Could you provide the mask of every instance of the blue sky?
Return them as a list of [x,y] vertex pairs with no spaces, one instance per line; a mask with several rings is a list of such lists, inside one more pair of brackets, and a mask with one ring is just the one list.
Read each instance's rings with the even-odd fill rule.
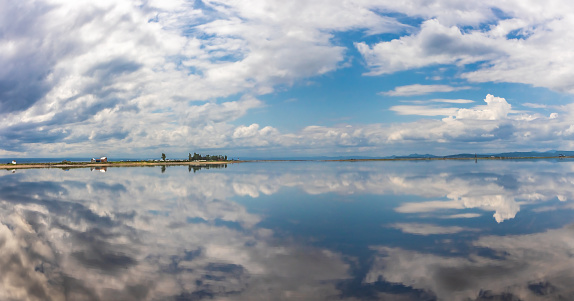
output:
[[4,67],[0,74],[0,157],[123,156],[149,157],[164,152],[173,157],[185,157],[190,151],[238,156],[270,157],[323,155],[330,156],[380,156],[415,153],[442,155],[464,152],[574,150],[574,107],[573,46],[574,5],[566,1],[482,1],[478,3],[443,0],[418,1],[356,0],[350,1],[256,0],[200,1],[70,1],[60,0],[24,1],[0,1],[0,61]]

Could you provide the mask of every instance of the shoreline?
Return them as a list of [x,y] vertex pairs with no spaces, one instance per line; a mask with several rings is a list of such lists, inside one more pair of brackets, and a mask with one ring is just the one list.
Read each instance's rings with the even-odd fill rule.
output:
[[435,161],[458,160],[533,160],[556,159],[572,159],[574,156],[551,156],[549,157],[480,157],[474,158],[470,157],[466,158],[390,158],[368,159],[346,159],[314,160],[253,160],[231,161],[220,161],[198,162],[183,161],[153,162],[120,162],[98,163],[85,162],[73,163],[33,163],[11,164],[0,164],[0,169],[29,169],[52,168],[78,168],[101,167],[134,167],[178,165],[185,166],[200,166],[242,163],[257,162],[362,162],[385,161]]
[[213,161],[205,162],[174,161],[170,162],[119,162],[97,163],[84,162],[74,163],[32,163],[10,164],[1,164],[0,169],[30,169],[53,168],[78,168],[101,167],[136,167],[157,166],[176,165],[195,166],[216,165],[238,163],[242,161]]

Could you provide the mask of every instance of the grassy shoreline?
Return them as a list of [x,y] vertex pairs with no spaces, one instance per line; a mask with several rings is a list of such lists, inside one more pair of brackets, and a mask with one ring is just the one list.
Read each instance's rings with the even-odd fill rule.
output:
[[40,163],[0,164],[0,169],[25,169],[48,168],[78,168],[101,167],[127,167],[150,166],[182,165],[202,166],[209,165],[216,165],[237,163],[241,161],[209,161],[205,162],[183,161],[169,161],[165,162],[147,161],[136,161],[130,162],[122,161],[120,162],[94,163],[88,162],[44,163]]
[[169,161],[165,162],[151,161],[128,161],[99,163],[83,162],[49,163],[0,164],[0,169],[24,169],[47,168],[78,168],[101,167],[127,167],[150,166],[163,166],[170,165],[197,166],[214,165],[229,164],[251,162],[300,162],[304,161],[315,162],[362,162],[385,161],[432,161],[455,160],[532,160],[555,159],[572,159],[574,156],[550,156],[546,157],[482,157],[474,158],[470,157],[456,158],[391,158],[369,159],[343,159],[321,160],[260,160],[238,161],[209,161],[205,162],[187,161]]

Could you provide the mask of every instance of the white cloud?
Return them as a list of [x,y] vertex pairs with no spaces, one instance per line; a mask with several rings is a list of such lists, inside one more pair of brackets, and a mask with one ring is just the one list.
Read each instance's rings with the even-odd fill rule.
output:
[[434,102],[447,103],[465,104],[467,103],[471,103],[475,102],[473,100],[465,99],[432,99],[428,101]]
[[462,65],[495,58],[500,53],[494,48],[495,42],[488,39],[480,33],[463,34],[457,26],[448,27],[444,26],[437,20],[432,19],[424,22],[419,33],[415,35],[407,36],[387,42],[383,42],[370,46],[363,42],[357,43],[355,45],[364,58],[370,70],[366,75],[376,75],[387,74],[410,69],[419,68],[431,65],[450,64]]
[[531,108],[544,109],[548,107],[547,105],[534,103],[524,103],[521,105]]
[[[421,5],[395,4],[394,9],[413,16],[420,16],[425,19],[419,30],[396,39],[369,45],[363,41],[355,44],[370,69],[369,75],[389,74],[394,72],[436,65],[455,65],[462,66],[475,63],[481,63],[476,70],[462,71],[461,77],[474,82],[509,82],[529,84],[538,87],[544,87],[563,92],[572,92],[574,84],[571,78],[574,71],[570,68],[568,62],[573,55],[570,45],[574,39],[574,35],[570,30],[574,21],[570,11],[572,4],[567,1],[552,2],[555,5],[542,5],[533,1],[509,1],[505,2],[485,1],[456,5],[448,1],[435,0]],[[492,13],[496,10],[505,14],[506,18],[497,17]]]
[[566,145],[565,137],[569,137],[574,132],[570,131],[570,108],[565,108],[565,114],[546,116],[536,114],[528,115],[513,111],[511,105],[503,98],[487,95],[484,105],[479,105],[469,108],[443,108],[436,106],[393,106],[389,108],[401,114],[414,114],[426,116],[448,116],[440,120],[421,120],[408,123],[356,125],[343,124],[331,127],[321,126],[309,126],[299,132],[279,134],[275,138],[275,143],[289,147],[296,150],[295,146],[305,148],[307,153],[321,154],[326,149],[355,152],[361,149],[380,156],[408,152],[431,151],[435,154],[451,154],[459,152],[477,152],[477,146],[468,142],[480,143],[480,151],[485,152],[507,151],[508,143],[512,143],[516,147],[531,150],[536,141],[545,141],[545,144],[534,150],[560,149]]
[[279,134],[278,130],[272,127],[268,126],[260,129],[258,124],[253,124],[249,126],[240,126],[235,129],[233,133],[232,137],[237,145],[250,146],[266,146],[273,142],[275,145],[277,142]]
[[511,106],[504,98],[496,97],[492,95],[488,94],[484,100],[486,102],[486,106],[483,106],[471,109],[459,109],[455,116],[458,119],[466,119],[489,120],[499,120],[507,118],[507,116],[511,111]]
[[396,87],[394,90],[379,93],[383,95],[394,96],[406,96],[421,95],[439,92],[449,92],[470,89],[471,87],[464,86],[462,87],[455,87],[447,85],[425,85],[416,84],[412,85]]
[[[260,123],[256,134],[246,137],[240,135],[241,129],[252,127],[254,121],[236,122],[239,118],[264,105],[259,96],[283,89],[303,80],[340,69],[353,61],[337,32],[367,34],[392,33],[401,36],[393,41],[367,44],[361,36],[355,43],[373,75],[444,64],[462,66],[477,64],[477,69],[460,69],[459,76],[474,82],[518,82],[569,92],[574,85],[570,71],[573,17],[567,13],[572,4],[567,1],[549,5],[528,1],[454,3],[448,0],[418,1],[385,1],[355,0],[343,3],[335,1],[202,1],[99,1],[27,0],[16,2],[4,1],[0,13],[0,27],[4,28],[0,48],[0,154],[38,156],[58,153],[63,155],[114,152],[126,156],[168,147],[185,154],[191,148],[247,148],[251,143],[264,153],[273,148],[319,154],[325,151],[377,153],[433,146],[440,151],[449,142],[452,150],[469,148],[469,142],[481,143],[484,149],[499,148],[501,140],[517,148],[532,146],[543,140],[547,148],[571,147],[571,107],[557,108],[559,115],[543,116],[526,113],[519,116],[495,98],[485,106],[465,109],[394,106],[398,113],[454,117],[446,120],[425,120],[413,123],[321,126],[309,125],[298,131],[286,132]],[[386,93],[397,96],[453,91],[469,87],[440,85],[413,85],[400,87]],[[420,26],[401,24],[393,13],[424,20]],[[464,100],[435,100],[444,103],[470,103]],[[414,144],[423,141],[424,146]]]
[[[340,68],[345,62],[345,48],[332,42],[333,32],[360,29],[365,29],[372,33],[390,32],[405,27],[393,19],[376,14],[370,6],[329,2],[237,1],[204,1],[201,6],[185,1],[145,1],[100,2],[43,0],[3,4],[1,23],[6,30],[0,43],[0,60],[4,67],[0,74],[1,91],[0,104],[0,130],[3,152],[30,152],[47,153],[59,149],[71,154],[112,149],[114,144],[136,152],[154,145],[182,146],[182,139],[196,146],[214,148],[230,145],[234,126],[227,124],[262,104],[249,95],[269,94],[278,86],[289,86],[302,79],[326,73]],[[240,101],[215,100],[235,95],[243,96]],[[272,128],[263,127],[263,136],[268,136]],[[192,101],[210,101],[204,105],[192,105]],[[209,136],[196,136],[196,132],[209,132]]]
[[[459,147],[469,147],[468,142],[474,141],[481,142],[482,148],[491,143],[495,149],[496,142],[526,132],[533,134],[548,130],[536,129],[538,125],[547,121],[549,117],[537,116],[535,118],[525,119],[513,113],[510,105],[502,98],[487,95],[485,101],[486,105],[476,106],[470,109],[440,108],[413,106],[396,106],[390,108],[404,114],[441,115],[451,115],[441,120],[422,120],[415,122],[389,125],[375,124],[360,126],[343,125],[332,127],[311,126],[304,129],[295,136],[296,140],[291,136],[285,135],[279,140],[285,143],[296,143],[300,145],[307,145],[315,148],[333,146],[372,147],[377,150],[384,145],[387,150],[386,154],[392,155],[388,148],[397,146],[397,151],[401,145],[407,145],[415,142],[419,143],[423,141],[437,145],[449,143],[450,149],[447,154],[452,154]],[[564,123],[554,119],[556,123],[551,125],[547,123],[547,127],[566,129]],[[525,136],[526,141],[531,138]],[[428,143],[425,148],[428,152]]]

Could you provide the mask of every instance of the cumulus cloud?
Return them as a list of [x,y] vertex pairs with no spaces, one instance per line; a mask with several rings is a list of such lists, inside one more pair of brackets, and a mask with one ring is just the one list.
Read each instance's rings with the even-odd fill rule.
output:
[[[365,42],[356,42],[355,46],[362,55],[370,70],[367,74],[372,75],[387,74],[399,71],[437,65],[463,65],[485,62],[479,65],[477,70],[470,70],[462,73],[461,77],[473,82],[506,82],[523,83],[565,92],[572,92],[571,70],[567,63],[572,54],[570,45],[574,37],[569,29],[574,21],[568,11],[572,4],[564,0],[558,5],[544,5],[530,1],[511,1],[507,2],[485,1],[460,5],[454,5],[448,1],[436,0],[410,6],[403,3],[395,4],[393,8],[406,14],[420,16],[425,19],[419,30],[390,41],[385,41],[369,45]],[[496,16],[495,11],[501,12],[505,17]],[[538,74],[546,74],[542,78]]]
[[[390,32],[404,26],[392,18],[375,13],[370,6],[351,4],[345,7],[327,1],[323,3],[302,1],[286,4],[280,1],[238,2],[206,1],[200,3],[148,1],[101,2],[44,0],[40,1],[7,2],[2,4],[3,39],[0,43],[0,60],[5,67],[0,74],[0,130],[3,152],[38,152],[47,153],[58,150],[73,154],[95,148],[104,151],[119,143],[126,149],[139,150],[159,145],[178,146],[175,142],[195,131],[208,131],[214,139],[206,142],[204,137],[190,138],[189,145],[201,140],[198,146],[216,148],[232,144],[234,126],[227,124],[262,104],[251,97],[272,92],[279,85],[289,86],[299,80],[338,69],[345,60],[345,48],[332,43],[332,32],[354,29],[367,29],[374,33]],[[238,94],[244,99],[240,101],[218,100]],[[194,105],[192,101],[208,101],[206,105]]]
[[437,106],[391,106],[390,109],[402,114],[430,116],[448,116],[439,120],[423,119],[408,123],[355,125],[343,124],[331,127],[321,126],[308,126],[295,135],[282,134],[280,142],[286,145],[302,145],[317,149],[317,153],[328,147],[353,147],[357,150],[370,151],[377,154],[393,155],[398,153],[428,151],[434,149],[433,154],[452,154],[458,152],[477,152],[477,147],[483,152],[494,152],[507,151],[507,144],[511,143],[516,147],[525,147],[531,150],[538,140],[546,142],[540,150],[568,148],[569,144],[565,137],[570,137],[574,132],[569,130],[572,124],[569,118],[574,110],[569,106],[561,108],[562,113],[545,116],[540,114],[515,111],[510,103],[503,98],[487,94],[483,105],[477,105],[470,108],[448,108]]
[[511,111],[511,106],[504,98],[496,97],[492,95],[488,94],[484,100],[486,102],[486,106],[479,107],[472,109],[459,109],[456,114],[454,118],[461,119],[466,119],[489,120],[498,120],[505,119]]
[[383,42],[370,46],[363,42],[354,44],[370,68],[368,75],[376,75],[387,74],[405,70],[424,67],[429,65],[452,64],[462,65],[495,58],[499,52],[494,47],[495,42],[481,36],[481,33],[471,34],[463,34],[457,26],[448,27],[443,25],[438,20],[434,19],[423,22],[420,33],[387,42]]
[[[354,62],[340,33],[362,33],[348,36],[365,60],[371,76],[436,65],[479,66],[459,71],[460,77],[472,82],[518,82],[569,92],[572,86],[569,65],[572,17],[564,13],[571,4],[564,2],[557,6],[517,1],[506,2],[454,3],[442,0],[405,2],[358,0],[343,3],[328,1],[168,1],[98,1],[79,1],[44,0],[15,2],[3,1],[0,21],[4,36],[0,44],[0,61],[4,67],[0,74],[0,154],[75,154],[115,152],[124,156],[168,147],[185,154],[190,146],[197,148],[246,148],[251,142],[258,150],[283,149],[319,154],[331,148],[343,153],[349,151],[379,153],[383,150],[412,150],[411,141],[425,141],[442,150],[441,144],[452,143],[452,150],[465,148],[461,142],[479,142],[485,150],[498,146],[489,142],[506,140],[517,148],[531,147],[533,141],[544,141],[548,148],[570,147],[568,117],[573,108],[567,106],[555,109],[558,114],[548,117],[525,113],[513,119],[508,106],[494,98],[483,108],[445,108],[396,106],[391,109],[399,113],[432,116],[452,116],[451,120],[427,120],[413,123],[321,126],[310,124],[289,133],[259,122],[257,132],[253,131],[254,122],[236,122],[251,111],[265,106],[261,95],[283,90],[299,82],[343,68]],[[394,97],[468,89],[457,85],[411,85],[384,92]],[[397,39],[373,43],[364,37],[391,32]],[[406,21],[397,14],[410,20],[421,19],[420,26]],[[242,136],[243,128],[250,128],[254,135]],[[441,103],[470,103],[463,100],[448,100]]]

